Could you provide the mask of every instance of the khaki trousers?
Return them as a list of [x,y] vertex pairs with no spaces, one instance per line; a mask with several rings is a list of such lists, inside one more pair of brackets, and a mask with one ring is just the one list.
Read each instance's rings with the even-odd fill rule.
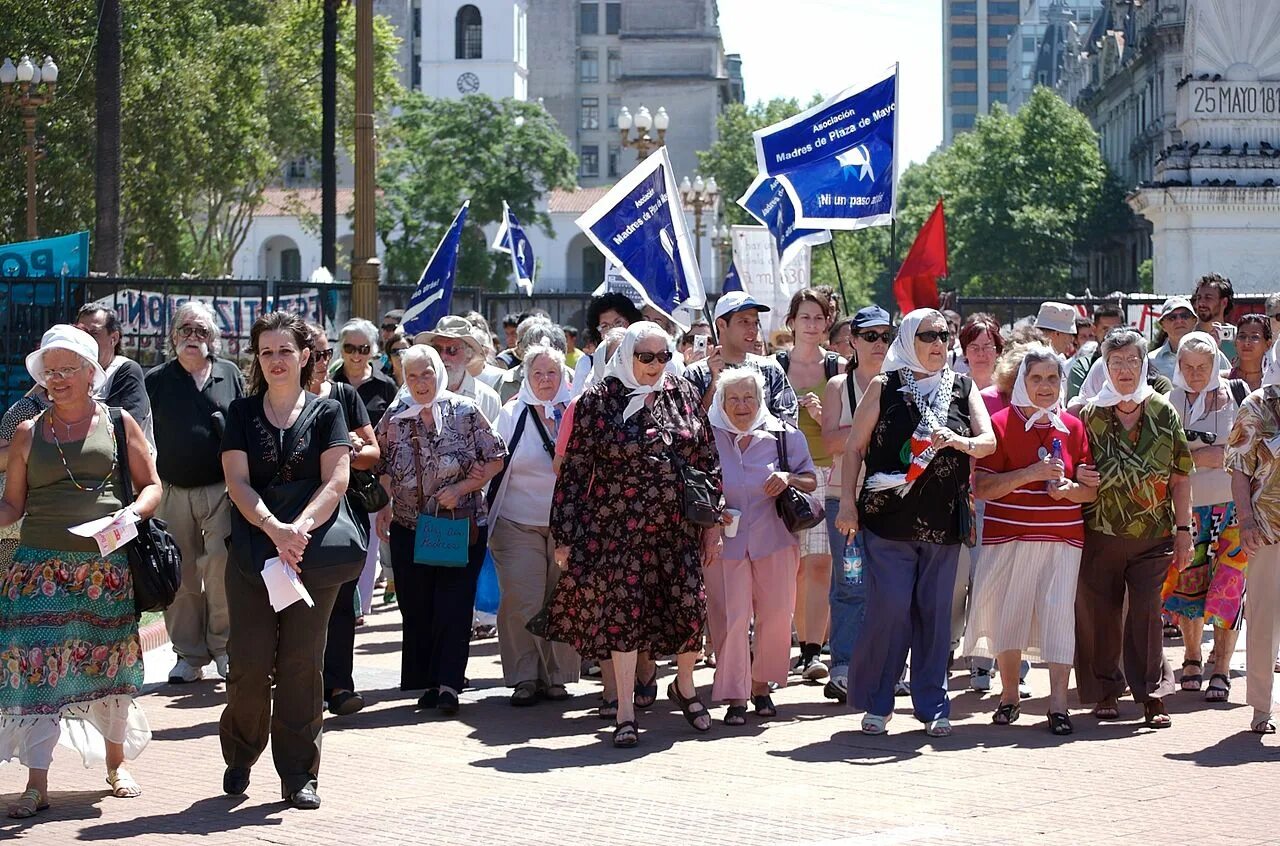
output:
[[521,524],[499,517],[491,528],[490,548],[496,568],[501,594],[497,617],[497,629],[505,685],[512,686],[524,681],[541,682],[546,685],[564,685],[579,680],[580,658],[571,646],[534,636],[524,626],[540,611],[556,585],[560,572],[554,561],[554,545],[548,528]]
[[1272,714],[1274,710],[1274,665],[1280,640],[1280,545],[1269,545],[1262,548],[1249,557],[1248,585],[1245,599],[1247,667],[1247,701],[1257,714]]
[[230,625],[225,586],[227,555],[226,540],[231,532],[230,513],[231,505],[224,482],[188,489],[165,483],[157,516],[165,521],[182,554],[182,582],[173,602],[164,613],[165,623],[175,654],[196,666],[202,666],[227,652]]

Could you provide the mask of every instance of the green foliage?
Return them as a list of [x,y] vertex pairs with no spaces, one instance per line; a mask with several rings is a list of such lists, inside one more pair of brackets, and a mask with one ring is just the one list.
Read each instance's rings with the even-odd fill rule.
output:
[[737,103],[729,104],[717,119],[718,140],[709,150],[697,152],[703,176],[714,176],[721,190],[723,215],[731,225],[754,224],[758,222],[736,203],[758,174],[752,132],[797,114],[801,109],[796,100],[776,98],[766,103],[761,101],[750,107]]
[[[320,64],[323,3],[306,0],[149,0],[124,4],[121,181],[125,272],[144,275],[227,274],[266,187],[278,180],[288,160],[320,156]],[[56,3],[16,4],[0,18],[0,42],[12,51],[54,55],[61,69],[57,100],[38,113],[46,156],[38,167],[40,231],[45,235],[93,228],[94,105],[94,44],[97,4],[91,0],[60,0]],[[13,145],[3,145],[0,156],[0,242],[22,238],[25,196],[22,152]],[[338,91],[339,142],[350,150],[353,131],[354,9],[345,4],[339,12]],[[400,94],[395,61],[397,41],[385,19],[375,20],[375,98],[383,110]],[[0,109],[0,137],[16,137],[16,114]]]
[[379,172],[378,230],[386,248],[385,265],[390,282],[415,282],[464,199],[472,200],[459,261],[459,284],[500,290],[511,286],[510,260],[488,249],[482,227],[500,221],[504,199],[525,226],[537,226],[552,235],[550,216],[537,210],[537,202],[548,190],[574,188],[578,160],[551,115],[537,104],[472,94],[459,100],[438,99],[415,93],[407,95],[385,133],[387,147]]
[[1149,258],[1139,264],[1137,271],[1139,286],[1139,292],[1148,294],[1153,293],[1154,285],[1153,260]]

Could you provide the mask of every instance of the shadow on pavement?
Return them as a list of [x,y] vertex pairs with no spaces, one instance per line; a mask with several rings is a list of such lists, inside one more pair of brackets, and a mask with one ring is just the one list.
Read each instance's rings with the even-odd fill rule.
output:
[[241,808],[235,807],[247,801],[245,797],[214,796],[195,802],[187,809],[173,813],[136,817],[130,820],[89,826],[80,831],[77,839],[88,841],[125,841],[128,837],[151,833],[203,835],[237,830],[248,827],[279,826],[284,820],[273,816],[289,810],[282,802],[251,805]]
[[1175,761],[1190,762],[1202,767],[1228,767],[1244,764],[1280,761],[1280,748],[1264,744],[1264,736],[1256,734],[1246,728],[1236,733],[1224,737],[1212,745],[1196,751],[1185,753],[1168,753],[1163,757]]
[[[7,818],[0,810],[0,840],[37,836],[41,823],[88,820],[100,818],[103,812],[96,804],[110,796],[108,791],[61,791],[50,789],[49,794],[50,808],[30,818],[17,820]],[[0,809],[7,809],[9,804],[17,800],[20,790],[0,800]]]

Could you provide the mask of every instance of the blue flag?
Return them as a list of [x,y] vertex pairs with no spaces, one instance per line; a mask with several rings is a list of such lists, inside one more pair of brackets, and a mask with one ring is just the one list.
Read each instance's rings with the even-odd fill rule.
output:
[[402,329],[410,339],[419,332],[433,330],[440,319],[449,313],[462,231],[465,224],[470,200],[464,202],[436,249],[422,274],[402,319]]
[[759,174],[776,177],[794,204],[797,227],[851,230],[892,223],[895,207],[897,71],[896,65],[888,76],[862,90],[849,89],[795,116],[754,133]]
[[71,235],[0,245],[0,275],[9,277],[54,278],[63,277],[85,277],[88,272],[89,246],[89,232],[85,231]]
[[735,264],[731,261],[728,271],[722,283],[722,293],[728,293],[734,291],[743,291],[744,289]]
[[532,246],[521,225],[504,200],[503,207],[503,217],[492,248],[511,255],[516,285],[528,296],[532,296],[536,266]]
[[823,229],[801,229],[796,226],[795,207],[778,179],[766,176],[758,176],[737,203],[769,229],[776,242],[780,265],[784,265],[805,245],[814,246],[829,242],[831,238],[830,230]]
[[663,147],[649,155],[576,221],[577,225],[628,280],[641,289],[652,304],[669,316],[681,305],[696,310],[705,306],[705,292],[667,150]]

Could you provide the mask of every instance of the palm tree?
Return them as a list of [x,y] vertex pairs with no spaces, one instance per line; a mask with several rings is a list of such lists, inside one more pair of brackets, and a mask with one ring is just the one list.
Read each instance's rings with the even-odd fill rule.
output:
[[96,85],[95,221],[92,260],[93,271],[119,276],[121,268],[122,237],[120,216],[121,126],[121,35],[122,25],[120,0],[100,0]]

